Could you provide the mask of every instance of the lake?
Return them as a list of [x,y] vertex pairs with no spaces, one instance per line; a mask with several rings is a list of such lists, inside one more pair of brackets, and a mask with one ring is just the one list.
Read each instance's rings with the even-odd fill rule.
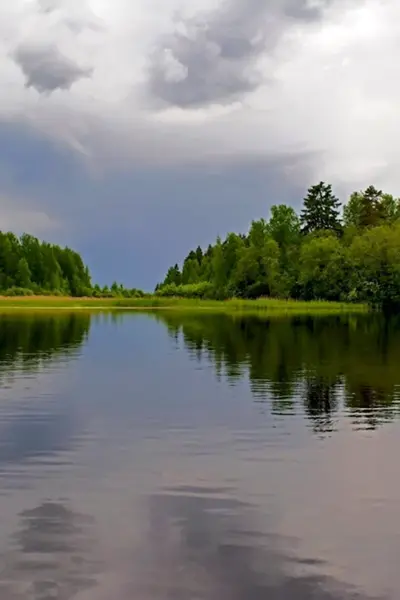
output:
[[34,314],[14,313],[0,316],[0,600],[201,600],[303,600],[398,599],[400,595],[400,489],[399,466],[400,430],[400,320],[385,321],[378,315],[260,319],[172,312],[99,314],[38,311]]

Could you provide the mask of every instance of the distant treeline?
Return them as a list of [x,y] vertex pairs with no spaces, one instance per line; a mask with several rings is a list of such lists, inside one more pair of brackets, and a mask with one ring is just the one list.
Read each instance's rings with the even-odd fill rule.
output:
[[300,215],[287,205],[272,206],[269,222],[263,219],[253,221],[247,235],[229,233],[224,240],[218,237],[215,243],[204,250],[200,247],[189,252],[180,268],[177,263],[169,269],[163,282],[156,287],[157,295],[221,299],[236,297],[255,298],[263,296],[309,300],[322,300],[362,302],[386,308],[400,308],[400,200],[371,186],[364,191],[353,193],[343,209],[333,193],[331,185],[322,182],[309,189]]
[[92,285],[91,276],[89,270],[78,253],[67,247],[63,249],[59,246],[41,241],[29,234],[24,234],[19,238],[11,232],[6,233],[0,232],[0,293],[4,295],[25,295],[42,294],[55,295],[108,297],[119,296],[130,297],[144,295],[141,291],[135,289],[129,290],[116,283],[109,287],[101,288],[97,285]]

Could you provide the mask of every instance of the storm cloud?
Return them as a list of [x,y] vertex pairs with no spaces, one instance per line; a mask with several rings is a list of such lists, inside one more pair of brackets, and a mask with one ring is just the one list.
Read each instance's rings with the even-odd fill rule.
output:
[[[0,102],[0,215],[3,227],[30,232],[80,249],[102,284],[116,278],[129,285],[151,289],[168,267],[197,243],[206,245],[229,231],[246,231],[251,219],[268,214],[269,205],[284,202],[298,207],[308,186],[322,179],[330,182],[341,199],[371,183],[397,196],[400,184],[398,135],[400,84],[398,74],[400,3],[396,0],[192,0],[27,0],[0,3],[0,68],[2,91]],[[132,260],[133,267],[126,268],[126,256],[143,256],[147,260]],[[287,158],[296,156],[295,164],[287,166]],[[96,226],[88,227],[96,215]],[[158,237],[148,236],[156,228]]]
[[265,2],[265,0],[229,0],[215,10],[200,14],[193,18],[177,20],[175,30],[173,34],[161,40],[151,57],[149,85],[152,94],[168,104],[183,107],[196,106],[213,103],[230,103],[240,98],[245,94],[257,88],[268,75],[257,67],[257,62],[264,54],[272,51],[286,30],[295,22],[314,22],[322,17],[323,10],[331,1],[313,2],[306,0],[292,0]]
[[91,77],[92,69],[82,67],[61,53],[56,46],[51,45],[47,46],[37,47],[26,45],[21,45],[14,54],[15,60],[22,70],[26,78],[26,83],[27,87],[34,87],[39,93],[48,92],[52,92],[58,89],[69,89],[77,81],[83,78]]

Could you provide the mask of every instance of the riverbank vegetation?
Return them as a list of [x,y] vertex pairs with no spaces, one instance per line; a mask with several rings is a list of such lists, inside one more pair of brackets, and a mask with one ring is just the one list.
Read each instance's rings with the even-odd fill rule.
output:
[[186,311],[233,314],[266,314],[270,315],[301,314],[320,314],[351,312],[367,312],[368,306],[364,304],[321,301],[301,301],[286,299],[262,298],[251,300],[236,298],[228,299],[224,301],[216,300],[181,298],[177,297],[148,296],[140,299],[116,299],[113,306],[121,308],[165,309],[179,311]]
[[93,285],[88,266],[84,264],[82,257],[76,252],[69,248],[61,248],[60,246],[41,241],[32,235],[24,234],[19,238],[11,232],[4,233],[0,231],[0,294],[7,296],[48,296],[109,298],[124,297],[139,297],[144,295],[142,291],[134,289],[128,289],[114,282],[111,287],[106,286],[102,288],[97,285]]
[[[215,310],[274,310],[275,302],[279,311],[303,310],[302,302],[306,302],[308,311],[322,310],[323,302],[339,303],[341,309],[349,303],[398,310],[400,306],[400,200],[371,186],[364,191],[354,193],[342,209],[329,184],[321,183],[309,189],[300,214],[286,204],[272,206],[269,220],[261,219],[253,221],[247,234],[230,233],[207,248],[191,250],[180,266],[176,264],[169,269],[163,282],[157,286],[153,296],[136,289],[128,289],[117,283],[103,287],[93,284],[89,269],[77,251],[44,242],[26,233],[19,238],[12,233],[0,233],[0,295],[16,298],[14,304],[25,305],[20,298],[30,298],[29,306],[72,306],[70,298],[82,298],[75,306],[108,306],[133,308],[138,307],[171,307],[192,308],[202,302],[202,307]],[[209,304],[230,299],[230,304]],[[13,303],[9,299],[0,302],[9,306]],[[337,306],[329,305],[329,310],[337,310]],[[37,297],[50,297],[47,302]]]
[[282,315],[358,313],[368,311],[367,305],[363,304],[320,301],[311,302],[263,298],[255,300],[231,299],[224,301],[189,299],[174,297],[165,297],[153,295],[146,295],[139,298],[102,298],[86,297],[82,298],[53,296],[0,297],[0,308],[1,312],[18,309],[33,310],[37,309],[54,310],[64,309],[73,311],[77,309],[98,310],[136,310],[149,311],[166,310],[174,312],[194,312],[219,313],[239,315]]
[[190,251],[180,266],[176,264],[169,269],[163,282],[156,287],[156,294],[161,297],[176,297],[220,300],[230,298],[253,299],[263,297],[309,301],[328,301],[364,303],[386,309],[398,309],[400,305],[400,200],[371,186],[364,191],[353,193],[345,206],[341,208],[339,200],[334,196],[331,186],[322,182],[309,189],[300,214],[287,205],[273,205],[269,221],[262,219],[253,221],[247,234],[229,233],[224,240],[219,238],[205,250],[199,247]]

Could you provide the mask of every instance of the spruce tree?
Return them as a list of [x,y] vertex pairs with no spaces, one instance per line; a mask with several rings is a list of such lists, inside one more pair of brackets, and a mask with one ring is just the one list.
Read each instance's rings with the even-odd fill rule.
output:
[[306,234],[321,230],[329,230],[338,233],[342,230],[339,216],[340,212],[339,210],[340,202],[333,194],[331,185],[322,182],[313,186],[308,190],[308,194],[304,200],[304,207],[301,213],[300,219],[302,227],[302,232]]
[[198,246],[195,252],[197,260],[200,266],[202,265],[203,257],[203,252],[201,247],[199,246]]
[[378,190],[373,186],[371,185],[361,194],[360,219],[360,227],[373,227],[379,225],[384,219],[384,207],[382,204],[382,191]]
[[170,267],[164,280],[163,285],[180,285],[182,282],[182,277],[178,264],[176,264],[172,267]]

